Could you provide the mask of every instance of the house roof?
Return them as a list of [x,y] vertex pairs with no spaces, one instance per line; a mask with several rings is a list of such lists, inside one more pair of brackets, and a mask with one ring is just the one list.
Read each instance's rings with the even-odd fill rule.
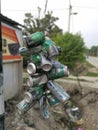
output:
[[17,22],[7,17],[2,14],[0,14],[1,23],[2,22],[3,22],[7,24],[9,24],[13,26],[18,28],[19,27],[24,27],[22,28],[26,27]]

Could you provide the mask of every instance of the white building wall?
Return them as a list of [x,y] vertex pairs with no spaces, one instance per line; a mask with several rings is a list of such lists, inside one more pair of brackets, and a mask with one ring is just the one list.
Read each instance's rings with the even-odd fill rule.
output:
[[14,97],[15,96],[20,93],[20,92],[22,85],[23,80],[22,79],[22,60],[15,60],[17,61],[13,60],[15,61],[3,61],[3,82],[4,92],[4,96],[5,100],[7,100]]

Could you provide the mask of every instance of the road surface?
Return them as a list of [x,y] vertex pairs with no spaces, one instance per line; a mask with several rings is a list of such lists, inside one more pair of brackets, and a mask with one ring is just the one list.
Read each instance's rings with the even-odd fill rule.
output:
[[90,55],[87,59],[87,61],[93,65],[97,68],[98,68],[98,57],[91,57]]

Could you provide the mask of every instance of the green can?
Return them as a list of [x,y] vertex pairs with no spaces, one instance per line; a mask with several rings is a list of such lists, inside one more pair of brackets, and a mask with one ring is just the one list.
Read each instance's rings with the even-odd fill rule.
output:
[[30,57],[32,55],[40,53],[42,51],[42,47],[40,46],[39,46],[29,49],[25,47],[20,47],[19,49],[19,53],[20,55]]
[[36,55],[32,55],[30,59],[33,63],[38,64],[42,63],[41,62],[41,58],[40,54],[34,54]]
[[58,49],[58,48],[53,41],[49,39],[49,40],[46,39],[44,43],[43,42],[42,47],[44,55],[50,59],[52,59],[59,55],[60,53]]
[[69,76],[69,70],[68,72],[67,66],[65,66],[59,63],[56,64],[58,65],[55,65],[52,69],[47,75],[50,81],[51,80],[52,80],[60,78],[66,76],[66,77]]
[[51,40],[45,40],[42,45],[43,53],[47,52],[45,53],[47,53],[50,47],[51,46],[55,43]]
[[55,106],[59,104],[61,102],[51,93],[50,92],[47,96],[48,102],[50,106]]
[[45,35],[41,32],[36,32],[34,33],[29,36],[24,38],[25,40],[25,41],[27,48],[31,48],[42,44],[45,40]]

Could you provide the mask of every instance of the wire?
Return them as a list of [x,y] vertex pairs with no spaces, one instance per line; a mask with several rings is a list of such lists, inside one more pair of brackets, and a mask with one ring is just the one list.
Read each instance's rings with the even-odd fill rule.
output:
[[92,9],[98,9],[98,7],[94,7],[88,6],[74,6],[72,7],[81,8]]
[[[26,12],[26,11],[37,11],[37,9],[19,9],[17,10],[17,9],[2,9],[2,11],[7,11],[7,12]],[[51,9],[52,11],[65,11],[68,10],[68,8],[64,9],[63,8],[53,8],[53,9]],[[46,13],[46,9],[43,11],[44,12],[44,14]],[[49,10],[50,10],[50,9]]]
[[2,9],[2,11],[8,11],[6,12],[10,11],[9,12],[15,11],[13,12],[18,12],[31,11],[38,11],[35,9],[36,10],[32,9],[34,10],[31,9],[27,9],[21,10],[17,9],[19,10],[13,9]]

